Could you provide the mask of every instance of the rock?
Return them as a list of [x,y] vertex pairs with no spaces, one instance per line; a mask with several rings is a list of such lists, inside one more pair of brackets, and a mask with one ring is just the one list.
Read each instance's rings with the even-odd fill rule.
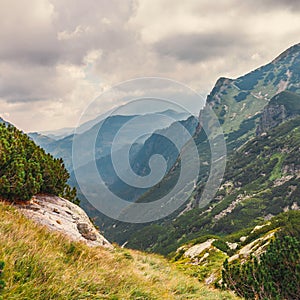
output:
[[101,246],[113,249],[113,247],[96,229],[83,209],[67,200],[56,196],[44,195],[37,195],[32,198],[30,202],[25,205],[20,204],[16,206],[25,216],[50,229],[62,233],[74,241],[82,241],[91,246]]
[[53,211],[54,212],[58,214],[60,213],[58,209],[56,208],[54,208]]
[[243,242],[248,238],[246,236],[242,236],[241,238],[240,236],[240,241]]
[[258,230],[262,229],[262,228],[271,224],[272,223],[268,222],[262,225],[259,225],[255,226],[251,232],[252,233],[253,233]]
[[205,242],[200,244],[197,244],[193,246],[187,250],[185,251],[184,255],[185,257],[189,257],[193,259],[194,258],[200,254],[205,250],[209,249],[212,245],[212,243],[216,240],[214,239],[210,239]]
[[272,239],[276,232],[276,230],[273,230],[264,235],[264,236],[257,239],[251,242],[243,247],[234,255],[229,258],[228,261],[231,262],[237,259],[242,258],[244,259],[250,256],[250,255],[254,255],[255,257],[259,258],[260,256],[265,250],[271,239]]
[[258,135],[260,135],[265,132],[274,127],[275,127],[284,121],[287,117],[286,109],[285,109],[284,105],[269,105],[271,106],[266,106],[263,111],[259,124],[257,128],[256,133]]
[[280,91],[286,89],[286,87],[281,87],[276,94],[265,107],[263,110],[256,132],[257,135],[261,135],[285,121],[298,115],[299,115],[299,109],[296,108],[296,103],[299,102],[299,95],[286,91]]
[[292,210],[300,210],[300,208],[296,202],[294,202],[291,207]]
[[227,246],[232,250],[233,250],[237,249],[238,245],[238,243],[234,243],[226,242]]
[[78,230],[85,239],[93,241],[97,240],[97,236],[96,235],[92,230],[87,223],[79,223],[78,222],[77,227]]

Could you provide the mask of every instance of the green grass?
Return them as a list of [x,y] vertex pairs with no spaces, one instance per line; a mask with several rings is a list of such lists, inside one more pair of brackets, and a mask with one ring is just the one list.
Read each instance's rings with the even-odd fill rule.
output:
[[99,247],[95,248],[89,248],[85,244],[72,242],[60,234],[51,232],[27,219],[11,206],[0,203],[0,211],[1,215],[0,228],[1,241],[0,246],[0,261],[5,261],[4,278],[6,285],[2,295],[3,299],[18,300],[29,299],[42,300],[57,299],[67,300],[80,299],[206,299],[237,299],[232,293],[215,290],[208,288],[195,279],[185,274],[175,266],[159,255],[153,255],[131,250],[116,247],[114,251]]
[[284,160],[284,155],[283,155],[280,153],[275,153],[270,159],[270,160],[277,159],[277,162],[275,166],[272,171],[271,175],[269,179],[272,181],[277,179],[281,177],[282,175],[282,170],[281,172],[283,162]]

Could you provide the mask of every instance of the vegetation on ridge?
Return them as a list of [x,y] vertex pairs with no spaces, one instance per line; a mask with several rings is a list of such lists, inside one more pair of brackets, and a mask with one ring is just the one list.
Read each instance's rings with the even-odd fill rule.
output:
[[260,259],[254,256],[249,260],[243,264],[239,263],[229,264],[227,259],[224,263],[224,268],[222,272],[223,286],[234,290],[238,295],[247,299],[271,299],[299,299],[300,285],[300,240],[294,237],[285,236],[285,237],[276,239],[270,243],[266,252],[261,255]]
[[34,194],[43,193],[53,194],[63,196],[70,200],[76,201],[76,189],[72,189],[67,185],[67,181],[70,176],[64,166],[62,159],[55,159],[50,154],[46,154],[44,150],[36,145],[30,138],[15,127],[10,125],[0,124],[0,197],[13,201],[16,200],[29,200]]

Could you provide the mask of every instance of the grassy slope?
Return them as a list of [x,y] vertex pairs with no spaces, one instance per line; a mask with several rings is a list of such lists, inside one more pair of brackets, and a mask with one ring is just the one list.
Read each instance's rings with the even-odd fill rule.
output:
[[6,285],[3,295],[3,299],[86,299],[214,299],[237,299],[230,293],[209,289],[194,279],[185,275],[160,256],[146,254],[136,251],[131,251],[118,248],[114,251],[107,250],[102,248],[89,248],[83,244],[68,241],[64,236],[51,232],[20,215],[13,207],[0,203],[1,220],[0,225],[1,242],[0,247],[0,260],[5,261],[4,278]]

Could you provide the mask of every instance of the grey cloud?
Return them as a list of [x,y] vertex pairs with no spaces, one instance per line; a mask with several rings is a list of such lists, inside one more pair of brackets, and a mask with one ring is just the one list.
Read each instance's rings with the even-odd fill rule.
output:
[[[246,19],[247,15],[252,15],[255,13],[267,13],[276,11],[280,10],[299,11],[300,9],[300,1],[296,0],[266,0],[260,1],[246,0],[240,1],[242,0],[228,0],[217,7],[213,4],[209,5],[209,9],[213,10],[214,8],[219,11],[223,9],[224,15],[229,10],[234,8],[234,9],[239,11],[241,15],[245,16]],[[202,11],[201,8],[200,6],[200,11]]]
[[[10,102],[45,100],[57,97],[63,97],[69,91],[72,84],[68,78],[62,79],[56,67],[60,64],[83,66],[83,59],[91,50],[100,50],[104,56],[109,55],[117,49],[121,49],[127,45],[135,42],[135,33],[125,27],[126,23],[130,17],[134,13],[135,5],[133,1],[118,1],[92,0],[86,1],[54,0],[45,0],[22,2],[12,0],[10,5],[1,5],[0,18],[0,64],[1,68],[0,79],[0,97]],[[39,15],[33,10],[38,4],[45,16]],[[59,38],[59,35],[64,35],[68,38]]]
[[256,2],[258,1],[252,1],[248,0],[248,1],[250,4],[250,6],[257,7],[265,8],[265,9],[269,10],[281,8],[281,9],[300,10],[300,2],[297,0],[283,0],[285,1],[279,0],[268,0],[262,1]]
[[[41,24],[41,20],[31,15],[35,14],[29,10],[24,11],[24,24],[15,22],[13,16],[18,4],[16,2],[15,8],[13,3],[7,10],[0,13],[0,25],[2,25],[1,19],[10,25],[4,32],[0,33],[1,44],[0,49],[0,60],[5,60],[18,61],[21,63],[29,63],[45,65],[52,65],[56,63],[70,63],[81,64],[83,58],[89,50],[98,49],[109,51],[124,46],[131,37],[132,33],[126,29],[124,25],[133,13],[131,1],[124,1],[120,2],[99,0],[79,1],[74,6],[74,1],[64,0],[57,1],[53,0],[54,10],[53,15],[48,21],[48,24]],[[80,27],[82,31],[67,39],[58,39],[57,35],[64,32],[71,35]],[[31,24],[25,24],[27,19],[30,19]]]
[[0,63],[1,74],[0,79],[0,98],[4,98],[9,102],[29,102],[41,100],[44,101],[58,98],[70,92],[74,86],[74,82],[68,78],[63,78],[55,71],[55,67],[47,66],[39,66],[30,64],[10,63]]
[[180,60],[189,62],[194,63],[203,61],[220,56],[224,56],[227,50],[234,48],[238,43],[240,47],[249,42],[244,36],[231,34],[232,33],[212,33],[210,34],[194,33],[192,34],[179,34],[167,37],[154,45],[155,49],[161,54],[174,57]]

